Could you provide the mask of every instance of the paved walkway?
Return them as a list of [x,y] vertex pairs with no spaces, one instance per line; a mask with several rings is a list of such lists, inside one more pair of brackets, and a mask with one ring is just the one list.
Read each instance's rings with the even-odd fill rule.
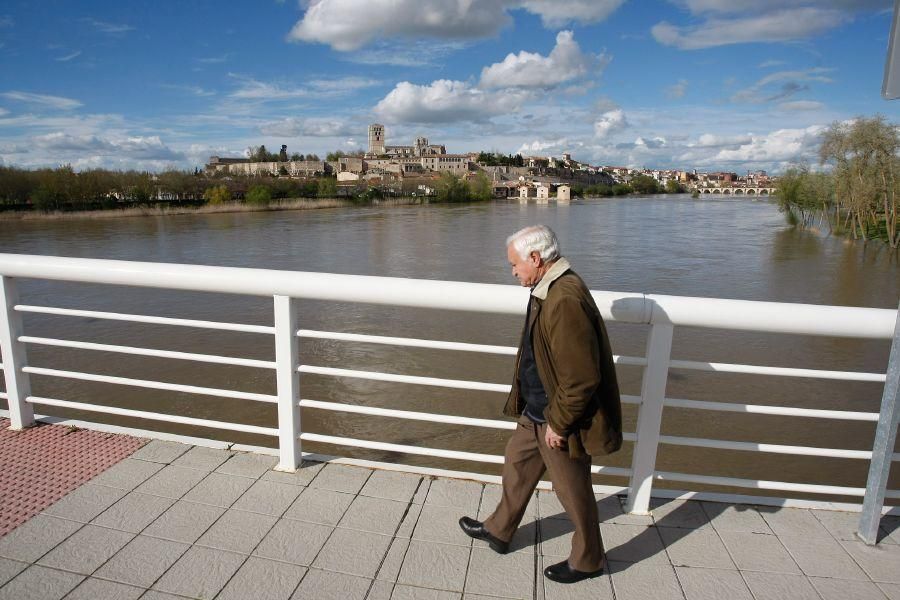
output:
[[502,557],[460,533],[456,522],[461,515],[486,516],[498,501],[499,486],[333,464],[307,463],[295,474],[272,472],[273,457],[153,441],[0,538],[0,600],[209,599],[264,600],[443,599],[531,598],[546,599],[693,600],[900,599],[900,518],[885,519],[882,543],[872,549],[855,540],[856,514],[690,502],[660,502],[649,518],[624,514],[618,497],[600,497],[601,532],[611,560],[611,574],[569,587],[544,580],[540,570],[566,556],[572,529],[553,493],[537,493],[509,554]]

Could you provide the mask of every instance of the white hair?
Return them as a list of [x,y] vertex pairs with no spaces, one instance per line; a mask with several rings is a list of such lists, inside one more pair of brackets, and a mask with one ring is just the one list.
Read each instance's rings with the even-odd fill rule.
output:
[[533,252],[537,252],[544,261],[555,260],[561,256],[558,240],[554,232],[548,227],[544,225],[537,225],[523,228],[507,238],[506,243],[507,247],[512,246],[522,259],[526,259]]

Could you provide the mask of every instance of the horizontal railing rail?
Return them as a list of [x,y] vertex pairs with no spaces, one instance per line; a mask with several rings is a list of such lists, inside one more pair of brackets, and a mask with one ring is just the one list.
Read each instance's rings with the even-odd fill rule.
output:
[[[278,438],[280,469],[291,470],[299,466],[301,440],[385,452],[497,464],[502,463],[503,456],[318,434],[300,429],[300,409],[336,412],[438,424],[503,430],[515,427],[508,421],[385,408],[300,398],[300,375],[346,378],[507,394],[509,384],[300,364],[297,342],[305,339],[505,356],[515,355],[516,347],[464,342],[313,330],[299,327],[296,302],[302,300],[362,303],[488,313],[524,314],[528,291],[514,286],[252,269],[0,254],[0,286],[3,314],[0,318],[0,349],[6,389],[0,396],[8,401],[12,426],[21,427],[33,423],[33,404]],[[831,496],[866,497],[868,488],[796,482],[783,482],[660,471],[655,468],[659,444],[719,450],[874,461],[876,451],[661,435],[664,407],[816,419],[879,422],[879,413],[668,398],[665,392],[669,369],[721,373],[878,383],[892,382],[886,373],[878,373],[682,360],[670,357],[674,327],[694,327],[790,334],[889,340],[894,334],[898,314],[893,310],[591,291],[605,320],[651,326],[645,356],[614,356],[615,364],[643,368],[640,396],[622,396],[623,403],[638,405],[637,430],[623,435],[634,448],[631,468],[593,465],[592,473],[629,478],[628,508],[633,512],[647,512],[653,480]],[[20,278],[41,279],[273,297],[275,326],[244,324],[20,304],[16,282]],[[274,335],[275,361],[32,336],[24,332],[22,314],[99,319],[157,325]],[[277,395],[63,370],[28,364],[26,348],[33,345],[263,369],[276,371]],[[34,375],[277,404],[279,426],[272,428],[42,397],[31,394],[30,379]],[[900,499],[900,490],[885,490],[883,497]],[[900,461],[900,455],[891,451],[885,456],[888,462]]]

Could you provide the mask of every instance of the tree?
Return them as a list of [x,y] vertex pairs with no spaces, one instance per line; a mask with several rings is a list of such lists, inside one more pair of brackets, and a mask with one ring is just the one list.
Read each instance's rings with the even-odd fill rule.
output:
[[436,194],[438,201],[445,202],[465,202],[469,200],[470,194],[468,183],[456,175],[448,171],[444,171],[441,175],[436,187]]
[[471,195],[474,200],[486,201],[492,199],[492,187],[491,182],[483,171],[481,171],[476,176],[471,186]]
[[666,193],[673,194],[678,193],[682,193],[685,191],[683,187],[677,180],[673,179],[668,179],[666,183],[665,189]]
[[337,193],[336,179],[329,177],[318,179],[317,197],[322,198],[331,198],[336,197]]
[[882,115],[871,118],[860,117],[850,122],[834,122],[824,134],[819,153],[820,162],[832,164],[836,199],[854,238],[860,237],[864,240],[876,236],[884,238],[892,248],[900,247],[900,191],[897,186],[900,173],[900,136],[896,124],[888,124]]
[[653,178],[649,176],[641,174],[637,174],[631,179],[630,186],[636,193],[643,194],[654,194],[659,192],[659,186],[657,181]]
[[263,206],[267,206],[271,200],[271,191],[265,186],[258,185],[250,188],[245,197],[245,203]]
[[312,154],[307,154],[305,158],[306,161],[314,161],[318,162],[320,160],[317,154],[314,154],[310,153]]
[[286,162],[288,161],[288,157],[286,148],[285,144],[284,146],[283,144],[278,157],[279,162]]
[[207,188],[204,192],[203,199],[210,204],[216,205],[231,201],[232,197],[231,193],[226,185],[220,185]]
[[291,156],[290,159],[292,161],[304,161],[303,154],[294,152]]

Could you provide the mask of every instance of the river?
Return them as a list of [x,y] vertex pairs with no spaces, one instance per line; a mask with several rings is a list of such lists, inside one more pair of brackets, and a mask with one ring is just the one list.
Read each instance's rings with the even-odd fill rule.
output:
[[[878,243],[866,245],[788,227],[774,203],[765,198],[691,198],[680,195],[586,200],[564,205],[498,201],[485,204],[347,208],[295,211],[149,217],[0,222],[0,252],[231,266],[513,284],[505,256],[505,236],[528,224],[545,223],[557,231],[565,254],[592,289],[896,309],[900,290],[897,255]],[[676,328],[672,358],[808,368],[885,372],[889,342]],[[26,281],[22,285],[23,303],[128,313],[272,325],[271,299],[61,283]],[[301,328],[515,346],[522,317],[308,302],[300,302]],[[676,398],[878,412],[882,385],[671,370],[666,395]],[[663,420],[663,434],[782,444],[871,450],[874,424],[666,408]],[[271,336],[28,314],[27,335],[274,360]],[[513,358],[317,340],[301,340],[301,359],[305,364],[503,383],[509,383]],[[658,470],[785,481],[865,486],[867,461],[660,446],[658,458]],[[46,367],[274,394],[274,373],[263,370],[30,345],[29,363]],[[34,395],[268,426],[275,425],[275,407],[259,403],[33,376]],[[501,394],[308,375],[301,381],[303,398],[497,419],[504,398]],[[304,431],[501,455],[507,432],[303,410]],[[497,466],[305,444],[304,450],[493,473]],[[615,353],[642,357],[648,327],[612,323],[609,329]],[[269,446],[273,439],[165,425],[180,433]],[[622,393],[639,394],[640,368],[620,367]],[[627,443],[623,451],[598,463],[630,467],[631,446]],[[626,406],[626,431],[634,431],[634,406]],[[95,419],[99,416],[48,409],[41,412]],[[156,424],[125,419],[114,421],[152,429]],[[626,480],[606,477],[596,482],[624,485]]]

